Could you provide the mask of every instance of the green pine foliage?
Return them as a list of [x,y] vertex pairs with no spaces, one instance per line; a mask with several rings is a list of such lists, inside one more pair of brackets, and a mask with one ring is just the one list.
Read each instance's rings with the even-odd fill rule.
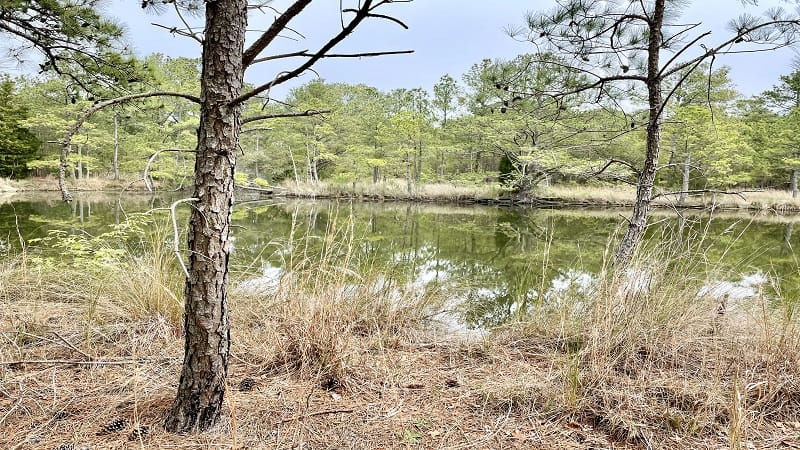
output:
[[22,178],[28,175],[29,171],[27,163],[35,158],[40,142],[33,133],[24,127],[24,122],[29,116],[28,108],[19,104],[15,90],[15,83],[7,78],[0,80],[0,177]]

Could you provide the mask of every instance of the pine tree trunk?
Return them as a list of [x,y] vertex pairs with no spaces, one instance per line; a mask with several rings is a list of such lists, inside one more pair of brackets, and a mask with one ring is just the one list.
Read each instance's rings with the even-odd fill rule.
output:
[[662,123],[661,113],[663,102],[659,62],[659,52],[663,40],[662,29],[665,6],[665,0],[656,0],[649,28],[648,59],[648,70],[647,81],[649,114],[647,130],[646,151],[643,167],[638,181],[636,202],[630,219],[628,228],[620,243],[615,256],[615,263],[620,269],[628,266],[640,244],[646,228],[651,206],[653,190],[659,154]]
[[792,196],[795,200],[798,196],[798,173],[799,169],[797,168],[793,168],[792,173],[791,182],[791,186]]
[[185,333],[186,338],[184,361],[176,398],[164,425],[170,432],[187,433],[207,430],[217,422],[223,405],[230,345],[230,329],[227,296],[228,269],[230,248],[229,238],[233,198],[234,174],[241,119],[241,108],[228,105],[241,94],[243,75],[242,57],[246,24],[247,0],[218,0],[206,2],[206,20],[203,47],[201,90],[201,112],[196,161],[194,197],[198,199],[191,210],[188,241],[189,253],[188,277],[186,287]]

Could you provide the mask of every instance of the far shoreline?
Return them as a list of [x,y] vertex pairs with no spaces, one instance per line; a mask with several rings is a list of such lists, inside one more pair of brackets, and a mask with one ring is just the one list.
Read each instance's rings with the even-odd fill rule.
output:
[[[537,188],[535,192],[524,194],[515,194],[504,191],[496,184],[472,185],[462,185],[450,183],[425,183],[417,185],[409,195],[404,182],[397,180],[375,183],[286,183],[261,187],[250,184],[245,186],[237,185],[237,190],[252,193],[265,198],[282,198],[376,202],[400,202],[426,204],[480,205],[489,206],[522,206],[542,208],[632,208],[635,202],[635,192],[632,188],[608,185],[556,185]],[[653,207],[659,209],[707,211],[745,211],[784,215],[800,214],[800,199],[793,199],[789,191],[767,189],[763,190],[744,189],[739,191],[733,190],[727,193],[710,192],[689,196],[683,204],[678,204],[678,194],[668,194],[653,201]],[[69,190],[77,192],[129,193],[135,195],[158,194],[186,191],[186,186],[162,186],[151,192],[144,188],[141,180],[94,178],[69,181]],[[42,192],[59,192],[58,181],[53,177],[41,177],[21,180],[0,179],[0,196],[12,196]]]

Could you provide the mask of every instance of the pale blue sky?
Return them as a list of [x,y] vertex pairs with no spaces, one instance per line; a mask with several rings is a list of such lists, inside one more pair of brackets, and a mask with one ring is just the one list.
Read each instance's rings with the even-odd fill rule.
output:
[[[416,0],[412,3],[389,5],[383,10],[401,19],[411,27],[407,31],[388,21],[373,19],[360,28],[334,51],[348,52],[414,49],[415,54],[354,60],[334,59],[321,61],[315,68],[322,77],[329,81],[362,82],[384,89],[422,87],[429,89],[443,74],[448,73],[458,79],[473,64],[484,58],[509,58],[532,49],[530,44],[515,42],[504,33],[505,26],[522,24],[526,11],[548,10],[556,3],[551,0]],[[144,13],[138,0],[111,0],[106,11],[128,27],[130,44],[140,56],[157,51],[172,56],[199,56],[199,45],[186,37],[171,36],[168,31],[151,26],[150,21],[173,25],[178,23],[174,12],[160,16]],[[716,64],[731,65],[733,78],[741,92],[748,94],[758,93],[776,84],[779,75],[791,72],[791,61],[795,54],[792,50],[785,49],[775,52],[719,57]],[[317,0],[292,23],[292,27],[305,35],[307,39],[296,42],[285,38],[270,53],[316,48],[340,28],[339,0]],[[778,4],[789,6],[779,0],[760,1],[760,8],[745,7],[737,0],[696,0],[687,8],[684,18],[688,21],[703,21],[701,29],[713,31],[712,37],[705,41],[710,45],[723,39],[727,34],[725,27],[727,21],[743,12],[756,14],[765,7]],[[265,64],[250,71],[248,81],[254,83],[267,81],[288,67],[285,61],[280,64]],[[251,18],[249,29],[264,29],[272,22],[273,14]],[[280,10],[291,2],[287,0],[274,0],[271,5]],[[286,92],[284,87],[273,94],[280,97]],[[193,20],[201,28],[201,20],[197,18]],[[304,81],[316,75],[307,74]]]

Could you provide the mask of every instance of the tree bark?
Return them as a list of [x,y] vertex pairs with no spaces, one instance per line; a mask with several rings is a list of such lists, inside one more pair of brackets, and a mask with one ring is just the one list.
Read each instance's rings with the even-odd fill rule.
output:
[[800,169],[796,168],[793,168],[792,172],[791,181],[791,186],[792,196],[795,200],[798,196],[798,172]]
[[640,244],[646,228],[651,206],[653,190],[659,154],[662,123],[662,111],[663,101],[659,61],[660,49],[663,39],[662,30],[665,8],[665,0],[655,0],[653,13],[649,20],[648,65],[647,81],[649,114],[647,129],[646,151],[643,167],[638,180],[636,200],[627,230],[620,243],[616,253],[615,263],[620,269],[628,266]]
[[230,249],[229,237],[233,199],[234,173],[241,121],[241,106],[231,106],[231,101],[241,95],[243,80],[242,56],[245,38],[247,0],[219,0],[206,2],[206,17],[203,47],[201,90],[201,113],[195,169],[194,198],[198,199],[191,211],[188,239],[189,258],[185,313],[185,355],[177,395],[165,423],[167,430],[181,434],[207,430],[218,421],[223,404],[230,346],[230,330],[227,293],[228,269]]

